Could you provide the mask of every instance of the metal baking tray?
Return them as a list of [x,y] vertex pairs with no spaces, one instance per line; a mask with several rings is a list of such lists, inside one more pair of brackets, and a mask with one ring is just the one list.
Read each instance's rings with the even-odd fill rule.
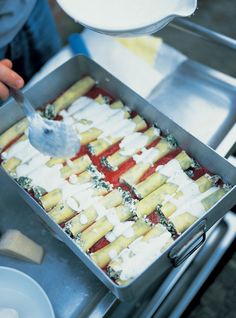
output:
[[[163,132],[172,133],[176,138],[180,146],[184,149],[202,165],[209,169],[213,173],[218,174],[223,178],[224,182],[233,185],[233,188],[206,214],[177,239],[173,245],[162,255],[144,272],[126,286],[118,286],[99,268],[94,264],[88,255],[81,251],[71,238],[48,216],[40,205],[11,178],[11,188],[12,192],[17,191],[32,208],[61,239],[88,267],[120,300],[132,300],[139,297],[147,288],[161,280],[168,271],[175,266],[180,263],[198,247],[204,242],[206,231],[214,224],[235,204],[236,190],[236,169],[226,160],[220,156],[213,150],[194,137],[122,83],[101,67],[91,60],[82,56],[76,56],[67,62],[29,89],[26,93],[28,97],[37,108],[54,99],[75,82],[85,75],[90,75],[98,81],[99,85],[109,92],[118,99],[120,99],[132,109],[135,110],[151,123],[157,123]],[[0,109],[0,134],[17,121],[22,118],[22,114],[18,107],[14,101],[10,101]],[[0,180],[4,181],[5,172],[1,167],[0,172]]]

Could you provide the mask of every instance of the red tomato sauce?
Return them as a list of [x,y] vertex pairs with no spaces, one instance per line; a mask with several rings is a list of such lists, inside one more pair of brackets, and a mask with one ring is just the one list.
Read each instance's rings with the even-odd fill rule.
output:
[[101,154],[97,156],[100,161],[102,157],[106,157],[110,156],[116,152],[121,148],[119,146],[120,142],[120,141],[114,144],[102,153]]
[[116,100],[115,99],[112,95],[102,88],[97,86],[96,86],[90,90],[85,96],[89,97],[93,99],[95,99],[100,95],[109,97],[110,101],[110,103],[112,103]]
[[209,173],[206,168],[202,167],[201,167],[197,169],[193,169],[193,174],[192,178],[194,181],[198,179],[204,175],[204,174]]
[[155,211],[153,212],[149,215],[148,214],[147,218],[153,225],[154,223],[154,225],[159,223],[160,222],[160,218],[157,212]]
[[156,146],[159,142],[161,138],[158,138],[156,139],[145,148],[149,149]]
[[105,237],[103,237],[90,248],[89,253],[94,253],[99,250],[106,246],[110,243]]
[[72,161],[86,154],[89,154],[88,150],[86,145],[82,145],[80,148],[79,152],[71,159]]

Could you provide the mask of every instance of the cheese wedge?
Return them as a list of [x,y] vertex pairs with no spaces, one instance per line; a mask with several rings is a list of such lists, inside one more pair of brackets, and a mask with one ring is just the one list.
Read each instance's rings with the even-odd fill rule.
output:
[[0,240],[0,254],[1,254],[28,261],[39,264],[42,262],[44,251],[42,247],[24,235],[19,231],[14,229],[10,229],[4,233]]

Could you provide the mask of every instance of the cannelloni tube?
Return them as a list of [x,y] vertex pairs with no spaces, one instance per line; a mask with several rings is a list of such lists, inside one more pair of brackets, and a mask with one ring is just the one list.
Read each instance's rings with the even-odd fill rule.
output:
[[90,248],[100,239],[113,229],[115,225],[128,219],[133,215],[129,208],[124,206],[119,206],[119,207],[108,210],[106,215],[100,218],[93,224],[80,234],[78,239],[77,241],[84,251],[86,251]]
[[83,211],[80,212],[80,213],[70,220],[66,226],[71,235],[75,237],[80,233],[87,228],[100,216],[106,213],[106,209],[109,209],[117,206],[121,204],[123,199],[121,191],[120,192],[117,188],[106,195],[98,201],[95,205],[91,206]]
[[[61,188],[57,188],[53,190],[42,196],[40,200],[45,210],[48,211],[54,207],[57,203],[59,203],[62,198],[62,192]],[[78,175],[71,175],[71,178],[76,180],[76,184],[83,184],[91,181],[92,180],[92,176],[88,171],[84,171],[84,172],[77,176]]]
[[15,170],[17,167],[21,162],[21,160],[17,158],[13,157],[7,160],[2,162],[2,166],[6,172],[10,173],[11,172],[15,172]]
[[[48,211],[51,209],[60,202],[64,202],[65,200],[69,199],[70,196],[65,198],[63,200],[63,186],[62,189],[60,188],[54,190],[44,195],[40,200],[45,210]],[[94,197],[99,196],[105,195],[106,194],[108,190],[105,188],[99,187],[101,188],[94,188],[91,190],[90,191],[90,195]],[[79,202],[82,201],[83,198],[77,198],[76,200],[78,204],[82,204]],[[75,184],[79,187],[80,186],[79,182]],[[71,196],[73,199],[73,195],[77,195],[74,192]],[[79,190],[79,188],[78,187],[78,192]]]
[[160,134],[160,130],[154,127],[152,127],[143,133],[136,132],[130,135],[125,137],[122,141],[119,146],[120,148],[121,149],[110,156],[106,157],[108,158],[103,158],[103,159],[102,163],[107,167],[112,170],[117,170],[120,165],[126,161],[133,155],[143,148],[143,147],[147,146],[153,142]]
[[156,190],[154,191],[136,204],[136,213],[138,217],[143,217],[148,215],[154,211],[156,209],[157,205],[161,204],[166,198],[168,196],[172,195],[177,191],[178,187],[176,184],[170,183],[166,183]]
[[46,211],[52,210],[51,209],[55,206],[56,206],[59,201],[61,200],[62,194],[62,190],[60,189],[56,189],[48,193],[43,196],[42,196],[40,200],[42,205]]
[[[54,219],[59,219],[61,224],[61,222],[65,222],[70,218],[77,214],[80,210],[82,210],[84,205],[89,205],[89,201],[93,201],[95,202],[105,193],[106,189],[105,188],[93,189],[95,188],[88,189],[84,189],[84,191],[81,187],[78,193],[74,189],[75,193],[70,195],[64,199],[63,198],[63,194],[61,194],[60,202],[57,205],[52,211],[51,209],[49,213],[51,216],[52,214]],[[61,206],[66,207],[65,209],[63,208],[64,213],[62,213],[61,208]],[[68,213],[70,213],[70,217],[68,217]],[[57,216],[58,213],[58,218]]]
[[62,177],[66,179],[67,178],[74,174],[79,174],[85,171],[91,163],[91,161],[88,155],[84,155],[84,156],[78,158],[73,161],[72,160],[70,165],[66,164],[61,170],[61,173]]
[[226,194],[226,189],[213,187],[207,191],[198,196],[199,197],[189,202],[177,209],[175,213],[170,217],[170,220],[173,224],[175,228],[178,233],[182,233],[191,226],[194,222],[200,218],[215,204]]
[[[146,128],[148,126],[147,125],[144,119],[138,115],[132,119],[128,120],[125,122],[121,122],[121,125],[124,124],[124,128],[122,125],[120,129],[116,130],[116,126],[112,127],[114,128],[114,132],[109,135],[103,137],[98,139],[98,140],[92,142],[88,145],[89,151],[90,151],[92,155],[98,155],[105,151],[106,150],[112,145],[121,140],[124,136],[136,131],[140,131]],[[126,128],[125,126],[127,122],[128,127],[129,126],[126,134]]]
[[163,203],[163,204],[160,209],[161,211],[165,216],[166,217],[170,217],[182,204],[186,203],[186,201],[191,199],[202,193],[206,192],[209,189],[214,185],[214,178],[213,178],[206,174],[190,184],[189,184],[184,187],[179,191],[173,197],[168,199],[167,202]]
[[58,164],[63,164],[66,160],[63,158],[52,158],[45,164],[49,167],[51,167]]
[[170,234],[162,225],[158,224],[145,235],[143,237],[139,238],[132,243],[125,249],[121,252],[119,256],[110,263],[108,267],[108,272],[109,276],[117,280],[118,284],[122,285],[127,283],[134,278],[144,271],[157,257],[161,255],[164,251],[173,241]]
[[[94,194],[99,195],[104,195],[109,191],[110,191],[106,185],[103,181],[103,175],[99,173],[95,167],[91,167],[94,165],[89,165],[87,169],[82,173],[78,175],[74,174],[70,175],[69,180],[70,185],[78,185],[76,186],[82,185],[86,183],[88,184],[89,183],[94,185]],[[58,185],[61,187],[59,188],[54,189],[46,194],[42,197],[41,198],[41,202],[46,211],[48,211],[54,206],[61,201],[63,194],[62,190],[63,186],[67,186],[65,185],[69,183],[66,180],[64,183]]]
[[119,253],[123,250],[130,244],[138,238],[146,233],[151,229],[151,225],[143,220],[141,219],[140,219],[133,225],[128,229],[114,241],[105,247],[101,249],[96,252],[91,254],[91,257],[96,264],[101,268],[104,268],[109,262],[117,257]]
[[[90,158],[86,155],[77,159],[72,162],[68,160],[68,164],[64,167],[60,164],[49,168],[45,163],[48,161],[48,157],[41,154],[34,156],[31,160],[24,164],[19,165],[16,169],[16,174],[18,178],[22,177],[27,178],[32,187],[39,187],[45,190],[43,191],[49,193],[52,191],[63,186],[68,183],[65,179],[76,175],[75,174],[82,172],[88,168],[91,164]],[[46,198],[50,198],[49,194]]]
[[119,109],[125,106],[124,105],[120,100],[118,100],[116,101],[113,103],[112,103],[110,107],[113,109]]
[[167,154],[172,150],[174,149],[174,148],[173,144],[166,139],[164,138],[154,147],[147,150],[142,154],[141,155],[137,155],[133,157],[136,162],[136,165],[123,174],[122,174],[120,178],[120,182],[122,182],[132,186],[138,183],[139,180],[142,176],[155,162],[163,157]]
[[12,126],[2,134],[0,136],[0,152],[10,143],[14,140],[22,135],[28,127],[28,120],[25,118],[24,118]]
[[17,148],[19,149],[23,148],[21,147],[23,140],[24,142],[27,138],[27,136],[25,134],[17,140],[14,144],[9,147],[6,151],[2,152],[1,157],[3,159],[2,166],[7,172],[15,172],[16,167],[22,162],[21,158],[17,158]]
[[[143,198],[152,192],[163,184],[168,180],[172,180],[177,183],[184,182],[186,178],[191,179],[181,173],[182,171],[187,169],[191,166],[193,162],[191,158],[187,155],[185,151],[183,151],[165,165],[157,168],[155,172],[146,179],[133,187],[135,193],[139,198]],[[174,176],[177,172],[181,172],[176,177],[176,180],[173,180]]]
[[57,114],[62,110],[66,108],[75,100],[81,96],[85,94],[96,84],[95,80],[88,76],[87,76],[77,82],[73,85],[60,96],[53,104],[55,114]]
[[[53,107],[53,113],[55,114],[59,113],[62,109],[67,108],[74,100],[82,95],[87,93],[95,84],[95,80],[94,80],[90,77],[87,76],[81,80],[76,83],[63,94],[54,102]],[[28,127],[28,119],[24,118],[15,124],[10,128],[3,133],[0,137],[0,152],[11,142],[15,139],[22,135]]]
[[58,224],[60,224],[71,218],[75,215],[75,211],[69,207],[66,203],[59,203],[58,205],[48,212],[48,215]]
[[[101,135],[104,133],[102,129],[102,126],[101,128],[97,128],[95,122],[94,127],[93,127],[84,132],[80,133],[80,141],[82,145],[85,145],[95,140]],[[123,118],[126,119],[130,117],[130,116],[129,112],[125,111],[123,113]],[[116,107],[115,109],[117,109]]]

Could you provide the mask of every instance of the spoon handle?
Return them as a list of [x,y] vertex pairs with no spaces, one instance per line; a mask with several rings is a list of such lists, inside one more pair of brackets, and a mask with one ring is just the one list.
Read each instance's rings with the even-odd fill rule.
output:
[[15,88],[10,88],[10,93],[13,98],[14,98],[17,103],[22,109],[27,117],[30,119],[36,115],[37,114],[35,110],[30,102],[22,92],[22,91],[14,89]]

